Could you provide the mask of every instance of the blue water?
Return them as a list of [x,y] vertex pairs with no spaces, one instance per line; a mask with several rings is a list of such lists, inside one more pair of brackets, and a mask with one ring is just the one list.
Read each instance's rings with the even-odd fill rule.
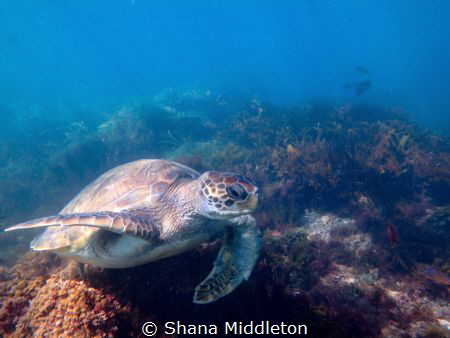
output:
[[[4,1],[0,2],[0,106],[17,108],[38,105],[89,105],[99,102],[123,102],[152,95],[170,87],[183,88],[196,86],[238,96],[258,95],[278,104],[288,104],[320,99],[342,102],[359,101],[403,106],[422,124],[444,131],[450,131],[450,2],[445,1],[154,1]],[[372,80],[371,90],[357,98],[353,91],[342,88],[345,83],[368,79]],[[355,66],[363,66],[370,71],[369,76],[358,72]]]

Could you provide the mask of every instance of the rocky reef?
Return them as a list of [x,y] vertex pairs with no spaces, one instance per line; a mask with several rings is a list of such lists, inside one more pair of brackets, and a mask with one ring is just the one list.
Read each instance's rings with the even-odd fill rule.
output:
[[448,139],[414,125],[405,112],[397,108],[383,108],[357,104],[338,106],[321,103],[290,107],[277,107],[256,98],[246,102],[207,91],[195,90],[180,92],[169,90],[146,102],[130,104],[99,116],[98,120],[68,121],[66,126],[35,131],[18,143],[13,136],[1,145],[0,222],[5,225],[57,212],[85,185],[110,167],[139,158],[164,158],[176,160],[199,170],[216,170],[240,172],[253,179],[263,190],[261,205],[256,215],[264,236],[262,254],[250,279],[230,295],[211,305],[199,306],[192,303],[193,289],[210,270],[218,247],[216,243],[182,255],[131,269],[115,270],[94,269],[82,278],[74,265],[53,255],[24,253],[33,233],[1,234],[0,287],[0,330],[4,336],[86,336],[111,337],[124,335],[139,336],[143,322],[179,321],[191,324],[222,324],[226,321],[266,321],[308,324],[308,332],[316,336],[339,337],[349,336],[446,337],[450,326],[449,296],[450,250],[448,243],[450,236],[450,143]]

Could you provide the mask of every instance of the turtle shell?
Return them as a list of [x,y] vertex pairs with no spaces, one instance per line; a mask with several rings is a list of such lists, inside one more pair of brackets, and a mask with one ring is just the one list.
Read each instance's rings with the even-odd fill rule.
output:
[[99,211],[117,211],[144,206],[156,206],[160,197],[164,194],[174,181],[180,178],[187,178],[196,179],[200,174],[188,167],[175,162],[164,160],[137,160],[114,168],[105,173],[86,187],[64,207],[60,214],[66,214]]
[[[118,212],[122,210],[144,206],[156,207],[160,198],[176,180],[180,178],[195,179],[199,177],[199,173],[188,167],[172,161],[147,159],[132,162],[116,167],[108,171],[87,186],[64,207],[59,214],[85,213],[89,212],[108,211]],[[31,247],[35,250],[50,250],[61,253],[76,251],[86,244],[94,233],[101,230],[95,228],[80,226],[49,226],[44,233],[39,236],[32,242]]]

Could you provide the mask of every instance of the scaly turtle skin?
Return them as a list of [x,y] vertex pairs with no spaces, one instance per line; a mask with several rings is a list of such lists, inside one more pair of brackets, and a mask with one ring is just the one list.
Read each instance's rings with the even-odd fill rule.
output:
[[241,282],[249,277],[259,254],[261,240],[255,219],[249,214],[255,210],[258,200],[257,188],[244,177],[236,174],[209,171],[201,175],[192,169],[172,161],[160,160],[140,160],[119,166],[105,173],[81,191],[58,215],[46,217],[9,227],[5,231],[43,227],[47,227],[45,232],[32,241],[31,248],[36,251],[49,251],[91,265],[109,268],[126,268],[172,256],[196,247],[222,234],[224,239],[213,269],[206,279],[195,288],[194,303],[209,303],[233,291]]

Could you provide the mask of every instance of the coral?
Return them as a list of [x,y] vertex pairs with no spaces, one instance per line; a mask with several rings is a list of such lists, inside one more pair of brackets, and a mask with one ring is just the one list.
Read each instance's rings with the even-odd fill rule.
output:
[[3,335],[18,337],[29,336],[66,337],[102,337],[117,336],[120,332],[120,328],[140,317],[138,313],[132,310],[129,304],[124,304],[103,288],[93,288],[86,281],[74,279],[64,279],[62,269],[67,265],[55,255],[49,254],[35,254],[29,253],[22,257],[18,263],[11,269],[3,269],[0,284],[0,331]]
[[53,336],[57,337],[74,335],[81,336],[101,337],[106,332],[112,335],[116,335],[118,330],[119,320],[121,312],[130,312],[129,307],[123,306],[111,295],[105,295],[99,290],[88,287],[84,281],[68,280],[62,280],[56,277],[50,277],[39,290],[29,308],[25,316],[23,316],[17,324],[15,334],[26,336],[24,335],[34,334],[38,336]]
[[[368,234],[361,232],[354,220],[316,211],[308,211],[305,215],[301,229],[268,238],[272,242],[266,247],[266,254],[263,264],[270,268],[278,283],[283,283],[287,293],[293,296],[303,295],[308,301],[312,310],[324,314],[329,318],[335,318],[349,331],[366,336],[397,336],[405,334],[409,336],[420,336],[425,334],[430,327],[445,327],[450,316],[447,305],[448,292],[442,289],[443,294],[437,295],[435,287],[429,287],[426,276],[393,274],[382,268],[383,257],[374,260],[379,249],[373,242]],[[322,229],[317,234],[317,228]]]
[[338,227],[351,226],[354,224],[354,221],[350,219],[343,219],[331,214],[323,214],[319,215],[316,211],[306,210],[302,222],[307,234],[308,239],[316,238],[327,243],[330,239],[331,231]]
[[0,281],[0,303],[2,306],[0,309],[0,331],[4,334],[14,332],[20,319],[26,312],[32,300],[36,295],[45,283],[45,276],[54,266],[59,264],[60,259],[48,254],[41,255],[25,254],[14,267],[9,269],[3,267],[2,272],[2,277]]
[[440,207],[434,210],[431,214],[427,215],[426,219],[424,220],[425,226],[430,234],[435,238],[443,243],[446,242],[447,244],[450,240],[450,205],[444,207]]

